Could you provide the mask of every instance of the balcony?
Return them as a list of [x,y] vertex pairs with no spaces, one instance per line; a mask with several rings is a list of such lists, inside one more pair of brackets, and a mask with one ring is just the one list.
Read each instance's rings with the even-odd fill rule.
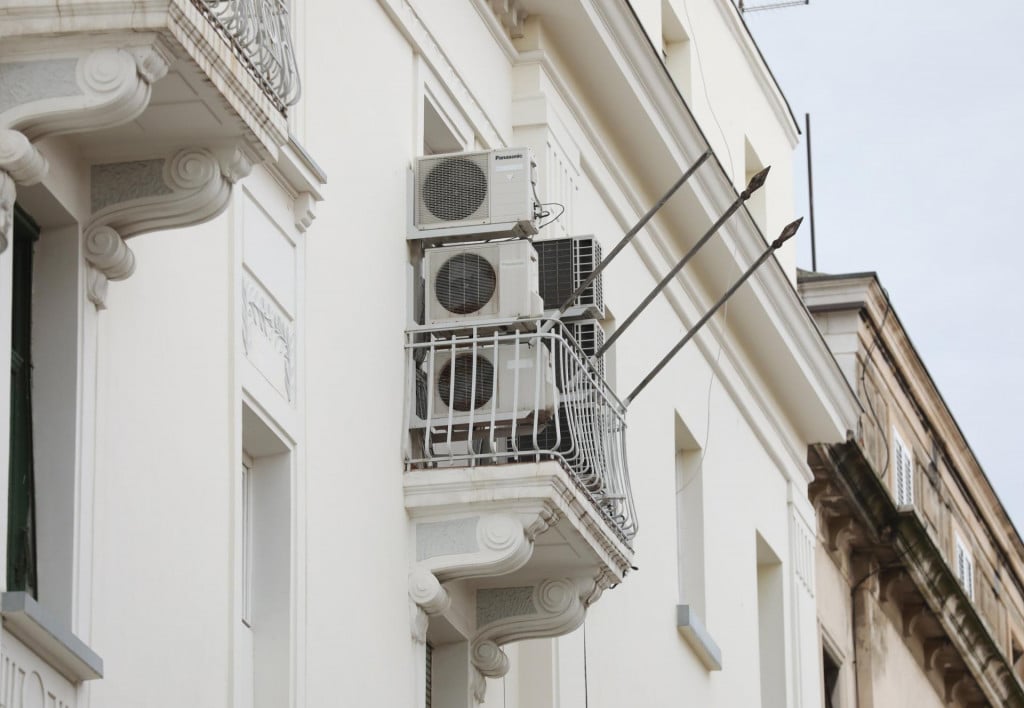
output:
[[57,4],[15,0],[0,10],[0,96],[0,121],[5,127],[24,132],[33,142],[50,134],[75,133],[86,155],[129,155],[145,146],[159,145],[166,151],[186,145],[241,144],[254,160],[273,158],[287,141],[286,109],[298,100],[299,84],[286,7],[281,0],[121,0],[99,3],[92,0],[70,0]]
[[85,256],[91,266],[89,298],[102,309],[108,281],[129,277],[135,261],[124,240],[143,233],[192,225],[211,219],[225,209],[234,183],[248,175],[254,164],[263,164],[296,194],[296,221],[302,231],[310,220],[301,201],[318,200],[319,171],[289,136],[286,112],[299,99],[300,85],[284,0],[63,0],[59,3],[13,0],[0,8],[0,205],[9,209],[15,198],[43,212],[52,211],[54,197],[85,232]]
[[588,358],[569,325],[543,320],[521,320],[453,331],[420,327],[407,333],[408,427],[410,432],[404,481],[406,509],[415,527],[416,548],[409,594],[424,613],[423,626],[433,644],[470,639],[474,664],[482,676],[501,676],[507,666],[499,645],[527,637],[555,636],[573,630],[602,591],[621,582],[632,565],[632,543],[637,527],[626,463],[624,407],[605,382],[600,362]]

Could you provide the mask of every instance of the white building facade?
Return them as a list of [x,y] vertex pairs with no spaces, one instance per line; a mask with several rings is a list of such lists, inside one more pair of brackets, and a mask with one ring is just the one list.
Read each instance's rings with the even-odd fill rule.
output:
[[[2,705],[459,706],[821,706],[822,694],[814,574],[815,512],[808,499],[807,445],[843,441],[860,414],[855,398],[796,293],[793,246],[765,265],[633,401],[626,396],[792,219],[790,163],[798,132],[787,105],[732,3],[667,0],[362,0],[342,3],[145,0],[46,2],[15,0],[0,11],[0,348],[12,347],[23,377],[0,381],[0,465],[7,469],[6,582],[2,605]],[[595,487],[559,455],[510,454],[509,432],[442,440],[418,425],[417,375],[445,351],[424,320],[424,240],[410,240],[411,169],[424,154],[528,148],[536,161],[536,198],[548,213],[533,241],[592,236],[606,254],[685,171],[712,153],[603,274],[603,335],[610,335],[765,166],[773,167],[766,186],[740,208],[610,349],[598,374],[577,356],[601,416]],[[473,338],[521,337],[540,360],[566,343],[538,345],[540,323],[522,322],[473,330]],[[567,368],[551,393],[568,401]]]

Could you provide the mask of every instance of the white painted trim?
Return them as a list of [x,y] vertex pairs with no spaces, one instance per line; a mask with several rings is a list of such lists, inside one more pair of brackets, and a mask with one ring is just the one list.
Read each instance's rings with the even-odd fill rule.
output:
[[27,592],[4,592],[0,601],[0,612],[3,618],[4,628],[24,643],[40,657],[73,683],[102,678],[103,674],[103,661],[96,653],[44,609]]
[[743,52],[752,74],[789,140],[791,147],[797,147],[800,137],[799,129],[786,98],[767,64],[763,59],[742,18],[738,9],[731,0],[715,0],[714,4]]
[[477,135],[485,142],[485,148],[492,149],[506,147],[505,141],[447,55],[420,17],[410,0],[377,0],[382,8],[415,51],[420,54],[446,88],[458,106],[462,106]]

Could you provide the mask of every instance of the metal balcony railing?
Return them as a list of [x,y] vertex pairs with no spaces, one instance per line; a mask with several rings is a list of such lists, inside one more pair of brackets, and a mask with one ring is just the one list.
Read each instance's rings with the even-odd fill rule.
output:
[[459,467],[547,460],[558,461],[581,492],[587,496],[624,542],[630,543],[637,529],[625,452],[625,408],[610,389],[594,362],[590,361],[567,327],[557,322],[548,332],[537,331],[547,320],[517,321],[512,331],[480,327],[461,330],[421,329],[407,333],[408,424],[411,442],[406,456],[407,470],[440,467]]
[[300,81],[292,43],[287,4],[285,0],[192,0],[193,4],[199,9],[232,47],[236,55],[282,113],[298,101],[300,94]]

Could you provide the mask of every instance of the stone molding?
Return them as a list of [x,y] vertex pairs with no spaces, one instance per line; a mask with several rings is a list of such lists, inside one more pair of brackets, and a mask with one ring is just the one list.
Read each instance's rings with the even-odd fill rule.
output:
[[508,33],[510,38],[517,39],[524,36],[524,24],[528,14],[520,5],[518,0],[488,0],[493,12],[503,27]]
[[1024,706],[1024,689],[1014,676],[1013,669],[919,517],[913,507],[897,508],[883,481],[877,475],[857,443],[852,441],[839,445],[813,444],[808,450],[808,463],[816,478],[808,487],[809,497],[816,508],[823,537],[833,555],[848,554],[853,574],[878,603],[894,615],[905,639],[915,638],[925,648],[922,669],[933,676],[943,689],[944,699],[970,705]]
[[219,215],[228,205],[232,185],[249,173],[253,164],[239,147],[218,155],[204,148],[189,147],[165,157],[116,163],[93,165],[91,175],[91,202],[95,212],[84,231],[85,257],[89,264],[88,296],[98,309],[104,309],[108,281],[125,279],[134,272],[135,258],[124,240],[147,232],[189,226],[205,222]]

